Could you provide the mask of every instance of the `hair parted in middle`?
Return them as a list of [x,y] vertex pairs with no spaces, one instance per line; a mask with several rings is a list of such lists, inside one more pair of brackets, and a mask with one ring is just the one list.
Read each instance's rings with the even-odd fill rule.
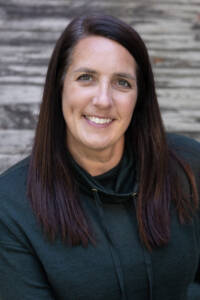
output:
[[[96,13],[75,18],[66,28],[57,42],[49,63],[34,144],[31,156],[28,179],[28,193],[32,206],[46,233],[53,239],[61,231],[62,238],[72,245],[80,244],[87,245],[89,241],[94,242],[94,237],[86,216],[79,200],[66,152],[66,125],[62,111],[62,95],[63,83],[73,54],[73,50],[80,40],[89,36],[101,36],[115,41],[125,47],[133,57],[137,65],[137,78],[138,94],[136,106],[126,136],[131,141],[134,154],[138,163],[139,189],[136,210],[140,236],[147,248],[158,247],[168,243],[170,235],[170,202],[173,201],[178,209],[179,218],[183,221],[190,217],[197,206],[197,193],[193,175],[187,166],[175,156],[168,146],[156,94],[153,72],[146,46],[137,32],[129,25],[114,17]],[[193,190],[193,202],[187,201],[187,197],[183,197],[178,180],[173,170],[174,161],[178,162],[185,171]]]

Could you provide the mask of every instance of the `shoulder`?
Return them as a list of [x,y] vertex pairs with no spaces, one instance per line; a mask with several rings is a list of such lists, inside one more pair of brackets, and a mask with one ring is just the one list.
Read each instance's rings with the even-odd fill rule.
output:
[[[180,135],[174,134],[167,134],[167,139],[170,150],[174,151],[180,160],[184,162],[189,165],[195,177],[199,194],[200,196],[200,143],[197,141],[191,138]],[[180,165],[179,167],[177,166],[178,170],[180,170]],[[175,162],[175,169],[177,164]]]
[[27,178],[29,162],[29,158],[26,158],[10,168],[6,171],[0,175],[0,220],[5,219],[5,221],[10,218],[14,219],[21,210],[22,214],[27,212],[26,210],[29,205],[29,201],[27,199]]
[[3,173],[0,176],[0,196],[5,193],[6,194],[7,194],[21,190],[22,192],[26,187],[26,183],[28,171],[29,163],[29,157],[28,157],[24,159],[11,167]]
[[[192,138],[177,134],[173,133],[167,133],[167,139],[169,146],[173,147],[175,151],[183,151],[193,153],[199,152],[200,150],[200,142],[197,141],[193,139]],[[200,157],[200,154],[199,155]]]
[[40,234],[40,227],[39,227],[35,216],[32,209],[30,200],[28,199],[27,192],[27,178],[30,158],[26,158],[10,168],[2,174],[0,176],[0,238],[1,242],[8,243],[15,243],[17,241],[24,245],[28,247],[30,246],[30,242],[33,237],[35,233]]
[[10,176],[12,177],[18,175],[18,173],[22,171],[27,169],[29,165],[30,157],[27,157],[25,158],[9,168],[7,170],[0,174],[0,180],[3,180],[9,178]]
[[185,136],[172,133],[168,133],[167,135],[167,139],[168,145],[171,150],[175,151],[177,155],[188,163],[195,166],[200,168],[200,143],[197,141],[191,138]]
[[22,246],[32,251],[33,247],[33,241],[37,242],[41,240],[42,230],[38,223],[31,206],[31,203],[27,195],[27,178],[30,158],[26,158],[10,168],[2,174],[0,176],[0,243],[7,245],[18,245],[15,247],[20,247]]

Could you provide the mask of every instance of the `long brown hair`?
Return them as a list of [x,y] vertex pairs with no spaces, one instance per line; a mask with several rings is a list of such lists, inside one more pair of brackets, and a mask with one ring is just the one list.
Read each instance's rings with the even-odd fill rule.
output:
[[[125,136],[133,142],[133,150],[138,161],[139,191],[136,208],[136,212],[140,236],[147,248],[159,247],[168,243],[170,236],[170,203],[174,203],[181,222],[185,221],[190,218],[197,207],[197,193],[194,177],[189,167],[176,156],[168,146],[158,104],[151,64],[145,44],[135,30],[120,20],[110,16],[95,14],[90,16],[86,15],[74,19],[66,28],[57,42],[50,61],[47,74],[33,149],[30,162],[28,178],[28,195],[31,201],[33,209],[42,225],[45,232],[53,241],[58,234],[71,245],[82,244],[86,246],[90,242],[96,242],[86,215],[80,203],[73,176],[66,153],[66,125],[63,117],[61,101],[63,82],[74,47],[80,39],[90,35],[99,35],[116,41],[127,49],[134,58],[137,64],[137,75],[138,97],[132,120]],[[193,193],[193,198],[182,195],[178,177],[175,173],[174,163],[182,167],[187,177]]]

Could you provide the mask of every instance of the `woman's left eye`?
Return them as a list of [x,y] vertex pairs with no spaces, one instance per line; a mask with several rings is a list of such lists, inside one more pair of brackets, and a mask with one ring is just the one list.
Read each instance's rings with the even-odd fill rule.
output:
[[130,88],[131,86],[129,82],[127,80],[123,79],[119,79],[117,83],[118,83],[118,85],[126,88]]

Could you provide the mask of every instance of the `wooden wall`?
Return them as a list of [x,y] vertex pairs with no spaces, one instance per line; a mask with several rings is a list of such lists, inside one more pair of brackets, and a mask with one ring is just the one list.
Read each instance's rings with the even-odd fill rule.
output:
[[195,138],[200,141],[200,0],[109,0],[94,1],[80,0],[0,0],[0,172],[30,153],[42,92],[43,85],[48,63],[52,50],[57,39],[72,17],[91,8],[105,12],[121,18],[133,26],[141,35],[147,44],[151,58],[156,80],[157,92],[163,118],[167,130],[185,134]]

